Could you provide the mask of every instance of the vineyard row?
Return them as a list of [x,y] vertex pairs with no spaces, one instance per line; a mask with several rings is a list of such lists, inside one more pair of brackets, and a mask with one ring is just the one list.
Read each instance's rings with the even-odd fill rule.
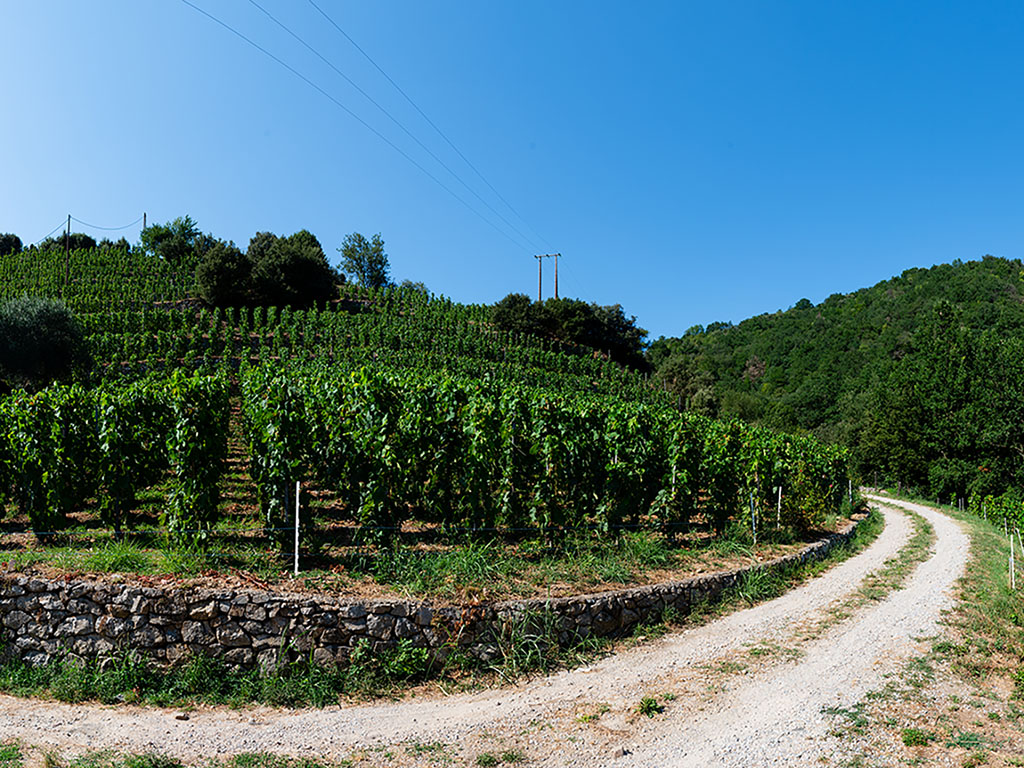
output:
[[[840,506],[847,480],[846,451],[806,437],[781,435],[733,421],[712,421],[657,406],[582,395],[559,397],[535,389],[439,374],[408,373],[310,363],[285,367],[242,366],[236,388],[226,376],[173,375],[93,388],[55,385],[35,394],[18,393],[0,401],[0,490],[28,517],[35,532],[60,531],[69,513],[96,501],[102,522],[115,532],[130,528],[138,494],[159,483],[167,488],[163,522],[178,543],[200,543],[219,519],[221,481],[226,459],[232,392],[239,398],[242,428],[266,534],[291,526],[288,499],[296,481],[337,495],[336,515],[357,525],[364,535],[381,539],[411,520],[445,527],[508,530],[531,525],[555,536],[582,525],[610,529],[626,524],[673,530],[686,527],[699,513],[720,533],[733,520],[750,526],[752,513],[785,526],[811,528]],[[785,489],[781,511],[776,507],[778,486]]]

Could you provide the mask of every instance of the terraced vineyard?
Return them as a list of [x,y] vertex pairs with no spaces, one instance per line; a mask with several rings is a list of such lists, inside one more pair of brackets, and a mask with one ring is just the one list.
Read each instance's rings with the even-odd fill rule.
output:
[[839,508],[847,488],[846,451],[813,440],[681,413],[642,376],[622,368],[592,349],[495,330],[486,306],[466,306],[410,289],[365,290],[342,285],[338,299],[319,309],[255,307],[210,310],[197,298],[194,278],[144,254],[97,250],[19,254],[0,261],[1,296],[40,295],[60,298],[78,314],[86,333],[94,366],[83,382],[53,385],[36,394],[16,392],[0,402],[2,485],[8,509],[44,538],[65,529],[72,514],[91,516],[117,535],[138,524],[137,499],[157,493],[162,527],[179,544],[201,544],[224,520],[225,458],[234,451],[251,476],[258,528],[271,541],[292,527],[289,499],[296,481],[319,499],[328,498],[302,535],[312,543],[319,529],[345,524],[357,540],[382,544],[408,525],[498,533],[536,532],[553,541],[578,528],[606,531],[645,527],[673,537],[690,532],[721,533],[731,524],[808,529]]

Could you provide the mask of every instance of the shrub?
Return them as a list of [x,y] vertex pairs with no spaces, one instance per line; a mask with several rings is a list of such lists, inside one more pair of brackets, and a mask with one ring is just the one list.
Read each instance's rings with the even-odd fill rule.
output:
[[0,303],[0,377],[10,386],[23,386],[30,389],[38,389],[55,380],[70,378],[87,367],[89,360],[83,328],[77,319],[61,301],[41,297],[25,296]]
[[249,304],[252,299],[252,262],[231,242],[217,241],[203,256],[196,269],[196,278],[200,294],[205,301],[214,306],[222,307],[243,306]]

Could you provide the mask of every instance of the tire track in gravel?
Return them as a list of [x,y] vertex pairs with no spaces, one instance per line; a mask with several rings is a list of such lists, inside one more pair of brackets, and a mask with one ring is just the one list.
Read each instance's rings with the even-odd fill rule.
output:
[[[503,689],[439,698],[290,711],[260,708],[235,711],[216,707],[192,712],[188,721],[175,720],[176,710],[64,704],[0,696],[0,739],[20,738],[24,743],[73,751],[104,748],[136,752],[156,751],[191,761],[250,751],[342,759],[368,747],[406,742],[445,742],[466,753],[479,743],[516,744],[535,765],[793,765],[792,760],[774,763],[772,743],[788,742],[826,728],[814,691],[832,705],[855,700],[884,662],[910,647],[909,638],[933,626],[946,590],[959,573],[966,550],[966,538],[947,517],[928,513],[938,534],[937,555],[919,568],[904,592],[910,597],[886,608],[891,599],[833,629],[798,663],[778,666],[718,696],[697,695],[707,676],[703,665],[755,642],[784,638],[792,627],[853,591],[865,576],[894,555],[908,541],[911,525],[904,514],[885,509],[886,527],[867,550],[776,599],[609,657],[590,666]],[[660,690],[678,690],[680,686],[692,693],[657,721],[639,721],[630,714],[643,694]],[[611,708],[596,726],[577,723],[576,714],[603,702]],[[854,641],[867,625],[877,649]]]

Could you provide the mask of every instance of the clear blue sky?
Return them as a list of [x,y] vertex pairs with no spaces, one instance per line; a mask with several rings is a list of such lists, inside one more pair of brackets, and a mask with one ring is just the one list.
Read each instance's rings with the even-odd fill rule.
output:
[[[512,291],[536,293],[536,252],[561,251],[560,293],[604,304],[619,303],[656,337],[720,319],[734,321],[866,286],[913,267],[990,254],[1020,258],[1024,236],[1024,2],[653,2],[316,0],[318,5],[391,76],[523,218],[514,214],[393,87],[307,0],[259,0],[259,4],[330,62],[330,67],[247,0],[191,0],[297,70],[379,132],[461,198],[465,205],[327,97],[270,58],[179,0],[0,0],[4,47],[0,65],[0,232],[13,231],[28,243],[42,238],[69,214],[89,224],[116,227],[147,213],[151,223],[189,213],[205,231],[245,246],[256,231],[313,231],[332,258],[346,233],[383,234],[395,278],[421,280],[432,290],[465,302],[492,302]],[[343,71],[459,176],[460,182],[332,69]]]

